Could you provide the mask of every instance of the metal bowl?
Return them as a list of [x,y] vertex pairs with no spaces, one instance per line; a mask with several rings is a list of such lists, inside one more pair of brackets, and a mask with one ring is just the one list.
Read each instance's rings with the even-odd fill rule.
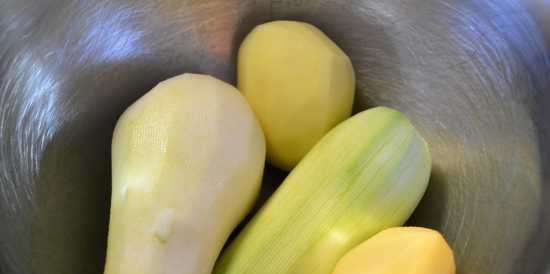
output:
[[[292,19],[310,22],[322,29],[350,55],[357,74],[356,111],[375,105],[391,106],[405,112],[428,140],[433,156],[433,173],[427,195],[409,223],[440,229],[454,248],[460,274],[550,273],[550,98],[550,60],[547,56],[539,21],[522,0],[490,0],[472,1],[450,0],[291,0],[227,0],[205,1],[177,0],[43,0],[5,0],[0,3],[0,272],[6,274],[96,274],[102,272],[105,252],[110,189],[110,141],[115,122],[124,109],[159,81],[182,72],[208,73],[234,83],[236,49],[244,36],[256,24],[277,19]],[[271,168],[264,186],[269,190],[279,178]]]

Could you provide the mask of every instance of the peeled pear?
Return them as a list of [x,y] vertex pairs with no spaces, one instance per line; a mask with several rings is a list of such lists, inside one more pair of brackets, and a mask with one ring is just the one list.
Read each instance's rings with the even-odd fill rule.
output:
[[384,274],[455,274],[455,265],[453,253],[451,249],[441,234],[435,230],[417,227],[398,227],[384,230],[356,247],[344,255],[338,262],[333,274],[365,274],[369,273]]
[[291,21],[274,21],[257,26],[247,35],[239,49],[237,71],[238,87],[250,103],[262,126],[266,137],[268,162],[287,171],[292,169],[315,144],[334,126],[351,115],[355,88],[355,76],[351,61],[345,53],[319,29],[307,23]]
[[251,207],[260,187],[265,158],[265,141],[259,124],[244,97],[232,86],[210,76],[194,74],[183,74],[160,83],[127,109],[117,123],[112,142],[112,192],[107,254],[105,274],[209,274],[221,249],[229,235]]

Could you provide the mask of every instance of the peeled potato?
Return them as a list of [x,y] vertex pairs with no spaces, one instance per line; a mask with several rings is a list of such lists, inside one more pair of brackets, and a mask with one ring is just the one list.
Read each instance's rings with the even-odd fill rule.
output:
[[350,116],[353,102],[355,86],[355,77],[351,61],[345,53],[321,31],[310,24],[290,21],[275,21],[257,26],[246,38],[240,48],[238,58],[238,88],[246,97],[260,121],[266,137],[267,153],[268,160],[274,165],[285,170],[291,170],[320,138],[338,123]]
[[112,192],[107,254],[105,274],[209,274],[220,251],[230,233],[247,213],[259,191],[265,158],[265,142],[260,126],[244,97],[232,86],[210,76],[194,74],[184,74],[162,82],[127,109],[117,123],[112,142]]
[[377,234],[345,254],[338,262],[333,274],[438,274],[455,274],[455,265],[452,251],[440,233],[434,230],[416,227],[399,227],[387,229]]

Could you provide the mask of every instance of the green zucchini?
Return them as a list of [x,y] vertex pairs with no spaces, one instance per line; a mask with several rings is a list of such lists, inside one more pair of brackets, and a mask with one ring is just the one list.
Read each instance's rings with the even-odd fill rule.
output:
[[427,144],[418,132],[404,115],[390,108],[378,107],[360,113],[341,123],[322,138],[288,176],[279,188],[221,256],[214,270],[214,274],[330,274],[338,260],[348,251],[374,234],[387,228],[404,224],[419,202],[427,186],[431,167],[431,160]]

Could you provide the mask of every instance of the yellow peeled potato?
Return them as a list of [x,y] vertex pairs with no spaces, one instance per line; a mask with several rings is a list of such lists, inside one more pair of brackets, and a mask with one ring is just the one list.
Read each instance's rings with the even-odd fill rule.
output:
[[238,88],[246,97],[260,121],[266,137],[267,153],[268,160],[274,165],[285,170],[292,169],[323,135],[337,124],[350,116],[352,108],[355,88],[355,76],[350,59],[339,47],[317,28],[307,23],[288,21],[275,21],[257,26],[245,39],[240,48],[238,58]]
[[415,227],[399,227],[384,230],[356,247],[344,255],[338,262],[333,274],[455,274],[455,265],[452,251],[440,233],[431,229]]

